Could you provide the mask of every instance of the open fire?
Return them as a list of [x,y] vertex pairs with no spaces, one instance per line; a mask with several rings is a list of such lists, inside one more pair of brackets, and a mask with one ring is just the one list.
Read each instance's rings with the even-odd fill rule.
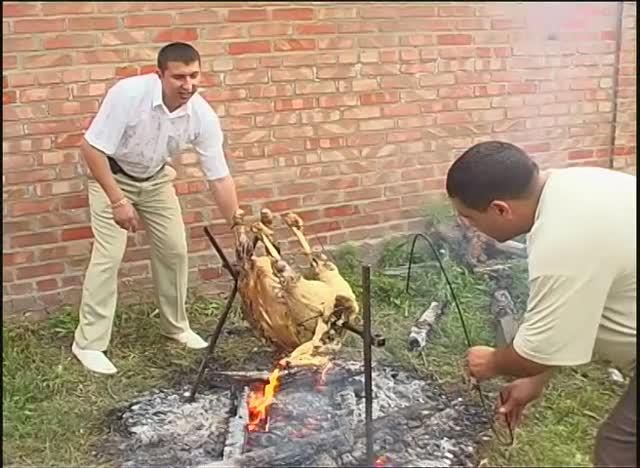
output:
[[258,431],[267,432],[269,424],[268,415],[268,411],[273,401],[279,386],[279,380],[281,369],[277,366],[270,375],[266,385],[260,385],[261,388],[255,388],[250,391],[247,399],[247,403],[249,418],[247,425],[247,430],[251,432]]
[[[361,363],[332,359],[332,366],[321,369],[285,369],[279,366],[259,381],[259,387],[253,388],[255,371],[247,371],[247,377],[224,377],[217,375],[193,403],[184,402],[187,387],[150,392],[133,401],[118,418],[104,451],[121,460],[123,468],[154,465],[228,468],[246,466],[364,466],[366,455],[363,372]],[[374,391],[373,412],[375,466],[474,466],[473,452],[488,425],[481,407],[473,402],[443,392],[435,381],[391,367],[374,366]],[[223,378],[232,386],[223,388],[220,384]]]

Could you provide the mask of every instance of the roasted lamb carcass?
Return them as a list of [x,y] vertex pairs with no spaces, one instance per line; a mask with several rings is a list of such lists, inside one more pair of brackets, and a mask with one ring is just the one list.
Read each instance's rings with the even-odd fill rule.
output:
[[340,274],[337,267],[324,256],[314,254],[304,236],[302,220],[295,214],[289,213],[284,216],[284,221],[293,231],[309,263],[310,272],[306,277],[299,273],[280,256],[272,229],[273,219],[269,210],[262,210],[260,220],[247,227],[244,222],[244,213],[239,209],[234,220],[235,247],[238,270],[238,290],[241,297],[243,317],[253,328],[258,337],[286,356],[284,362],[292,366],[322,366],[327,363],[330,355],[339,349],[345,334],[342,324],[352,322],[358,312],[358,305],[352,289]]

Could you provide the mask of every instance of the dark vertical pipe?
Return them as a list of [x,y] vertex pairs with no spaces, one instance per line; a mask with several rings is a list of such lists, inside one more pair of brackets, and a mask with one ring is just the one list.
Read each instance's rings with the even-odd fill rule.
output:
[[371,328],[371,306],[370,301],[371,297],[370,284],[370,265],[362,265],[362,278],[363,336],[364,360],[365,409],[366,454],[367,458],[367,466],[371,467],[374,466],[373,433],[372,421],[373,417],[372,410],[373,397],[372,390],[372,362],[371,355],[372,351]]
[[609,152],[609,168],[614,168],[614,164],[616,140],[618,101],[619,78],[620,60],[621,47],[622,43],[623,27],[624,1],[617,2],[616,31],[616,38],[612,90],[612,117],[610,133]]

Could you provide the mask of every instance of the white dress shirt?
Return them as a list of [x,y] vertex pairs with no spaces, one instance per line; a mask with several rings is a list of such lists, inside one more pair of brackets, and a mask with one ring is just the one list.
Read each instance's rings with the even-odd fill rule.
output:
[[160,78],[155,73],[126,78],[119,81],[108,91],[96,116],[84,136],[89,144],[115,159],[128,174],[141,178],[149,177],[159,170],[169,160],[186,149],[191,144],[199,154],[203,171],[209,180],[226,177],[229,173],[222,146],[223,135],[218,117],[206,101],[197,93],[184,105],[170,113],[163,102]]

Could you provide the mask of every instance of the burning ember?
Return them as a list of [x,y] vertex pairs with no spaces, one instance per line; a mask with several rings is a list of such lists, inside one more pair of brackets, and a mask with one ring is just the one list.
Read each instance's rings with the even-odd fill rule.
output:
[[276,367],[269,377],[268,382],[263,388],[256,390],[252,390],[249,394],[247,400],[247,404],[249,416],[249,421],[247,424],[247,430],[251,432],[256,431],[268,431],[268,421],[267,412],[273,401],[274,397],[279,385],[280,367]]

